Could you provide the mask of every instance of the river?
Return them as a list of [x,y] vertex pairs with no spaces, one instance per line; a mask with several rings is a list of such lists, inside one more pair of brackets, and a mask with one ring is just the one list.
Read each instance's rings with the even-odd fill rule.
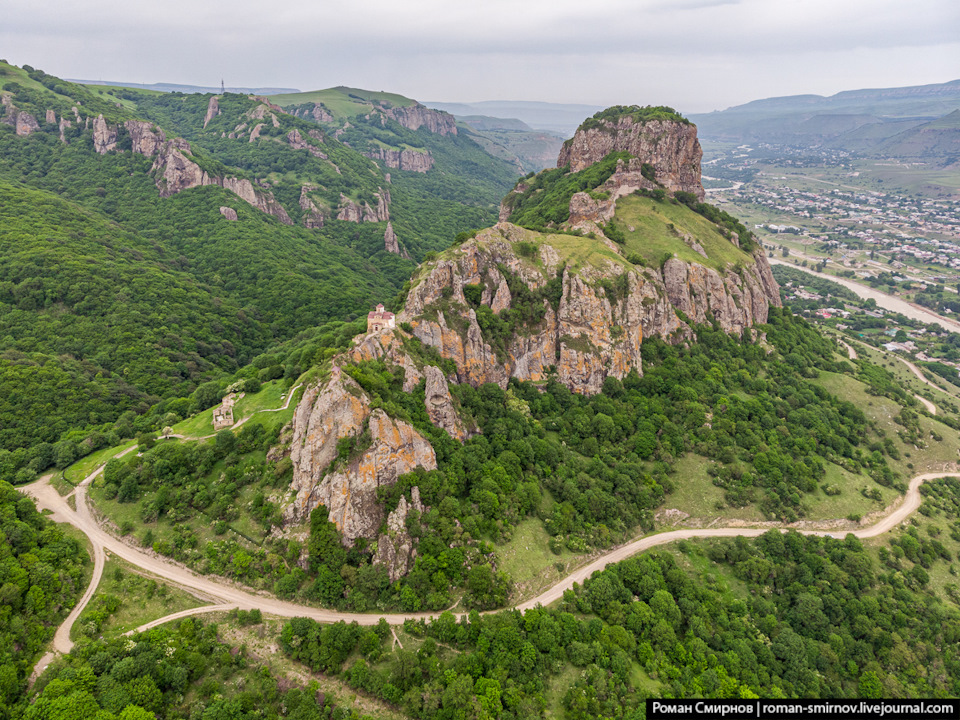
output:
[[960,322],[943,317],[919,306],[909,303],[902,299],[854,281],[821,273],[775,258],[769,258],[770,264],[788,266],[817,277],[834,282],[852,291],[862,298],[875,300],[878,306],[890,311],[899,313],[911,319],[930,324],[936,324],[949,331],[960,332]]

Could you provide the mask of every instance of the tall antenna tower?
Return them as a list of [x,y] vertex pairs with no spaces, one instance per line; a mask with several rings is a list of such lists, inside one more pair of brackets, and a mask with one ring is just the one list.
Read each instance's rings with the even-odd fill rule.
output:
[[224,82],[222,78],[221,81],[221,94],[224,94],[225,90],[224,86]]

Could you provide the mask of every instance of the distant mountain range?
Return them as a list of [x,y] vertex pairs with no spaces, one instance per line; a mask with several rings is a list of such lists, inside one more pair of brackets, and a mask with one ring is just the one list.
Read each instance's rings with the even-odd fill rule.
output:
[[[808,94],[760,99],[720,111],[688,115],[698,127],[700,139],[708,141],[769,144],[800,148],[826,148],[866,155],[955,163],[960,154],[960,80],[943,83],[908,87],[846,90],[831,96]],[[424,106],[454,115],[458,123],[467,126],[488,153],[515,164],[521,173],[552,166],[562,139],[572,136],[581,122],[603,108],[594,105],[527,101],[492,100],[473,102],[425,102]],[[143,85],[105,81],[79,81],[87,84],[134,87],[163,92],[216,93],[220,88],[167,83]],[[279,88],[227,88],[228,91],[271,96],[282,105],[287,97],[299,94],[298,90]]]
[[[75,79],[66,79],[70,82],[85,85],[95,85],[117,87],[125,87],[162,92],[175,92],[209,94],[221,92],[221,86],[201,86],[173,83],[155,83],[149,84],[129,82]],[[271,87],[241,87],[227,86],[223,89],[227,92],[260,95],[270,95],[288,93],[299,93],[300,90],[293,88]]]
[[697,124],[700,138],[707,140],[773,144],[800,147],[825,147],[859,153],[908,158],[939,158],[950,160],[960,153],[960,79],[945,83],[897,88],[851,90],[830,96],[802,95],[762,99],[717,112],[690,115],[690,119]]
[[427,107],[448,112],[460,118],[468,116],[481,116],[517,119],[526,124],[531,128],[556,134],[563,138],[571,137],[584,119],[603,109],[602,106],[579,104],[567,104],[527,101],[482,101],[470,103],[435,102],[423,102]]

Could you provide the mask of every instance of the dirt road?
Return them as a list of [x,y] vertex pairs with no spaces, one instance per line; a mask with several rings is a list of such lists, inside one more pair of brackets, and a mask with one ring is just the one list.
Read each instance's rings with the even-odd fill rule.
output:
[[[96,470],[74,490],[77,511],[51,486],[49,475],[20,489],[35,499],[39,508],[52,511],[52,519],[72,524],[86,534],[94,547],[95,565],[94,578],[81,601],[58,631],[54,640],[54,652],[68,653],[73,645],[69,638],[70,628],[95,590],[102,570],[104,553],[108,551],[148,572],[213,598],[218,601],[212,605],[185,611],[156,620],[138,629],[152,627],[180,617],[235,608],[250,610],[256,608],[267,614],[284,617],[310,617],[321,622],[354,621],[362,625],[374,625],[382,617],[392,624],[401,624],[404,620],[434,617],[438,613],[359,614],[307,607],[243,589],[223,579],[199,575],[163,557],[130,545],[104,531],[92,516],[87,500],[87,488],[101,470]],[[752,528],[717,528],[713,529],[683,529],[641,538],[616,549],[575,571],[542,594],[516,607],[521,610],[552,603],[576,583],[581,583],[594,572],[652,547],[684,539],[716,537],[756,537],[768,530]],[[883,519],[873,526],[852,531],[859,538],[873,537],[888,531],[904,520],[919,507],[921,500],[919,488],[924,481],[959,473],[947,471],[918,475],[911,480],[906,495],[894,505]],[[841,534],[814,530],[801,533],[817,535],[837,535]],[[37,669],[42,670],[49,661],[49,654],[38,663]]]
[[842,339],[838,339],[838,342],[844,347],[845,347],[848,355],[848,359],[853,360],[858,359],[858,355],[855,349],[850,345]]

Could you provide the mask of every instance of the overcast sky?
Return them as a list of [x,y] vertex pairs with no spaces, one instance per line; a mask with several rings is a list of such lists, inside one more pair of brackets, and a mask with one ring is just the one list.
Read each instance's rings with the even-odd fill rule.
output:
[[294,87],[305,90],[341,85],[396,92],[427,101],[532,100],[597,104],[667,104],[686,112],[704,112],[770,96],[810,93],[825,95],[848,89],[926,84],[960,79],[960,2],[956,0],[469,0],[287,0],[280,2],[241,0],[169,0],[147,3],[134,0],[33,0],[26,2],[1,1],[0,56],[17,65],[29,64],[61,77],[213,85]]

